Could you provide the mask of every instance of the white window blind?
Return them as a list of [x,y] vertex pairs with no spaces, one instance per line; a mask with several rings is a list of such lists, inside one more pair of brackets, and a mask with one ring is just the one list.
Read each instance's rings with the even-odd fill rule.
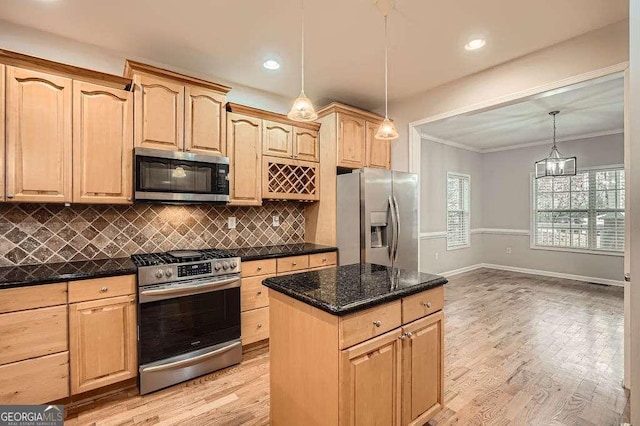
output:
[[624,251],[625,189],[624,169],[615,169],[582,171],[571,177],[550,177],[534,179],[534,245],[544,247],[560,247],[590,250],[617,251]]
[[447,175],[447,248],[450,249],[468,247],[470,244],[470,176],[456,173],[448,172]]

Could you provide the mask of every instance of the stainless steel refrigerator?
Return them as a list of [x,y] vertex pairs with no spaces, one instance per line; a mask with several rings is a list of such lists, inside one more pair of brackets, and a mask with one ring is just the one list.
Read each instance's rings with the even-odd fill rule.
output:
[[343,265],[361,263],[369,263],[418,270],[418,179],[417,174],[379,169],[365,168],[337,176],[337,239],[339,251],[339,264]]

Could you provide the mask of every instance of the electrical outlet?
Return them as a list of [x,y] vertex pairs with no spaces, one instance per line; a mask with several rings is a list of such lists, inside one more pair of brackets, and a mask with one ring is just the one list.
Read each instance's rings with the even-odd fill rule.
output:
[[272,216],[272,226],[275,227],[279,227],[280,225],[279,214],[278,216],[277,214]]
[[507,247],[506,249],[506,253],[508,254],[512,254],[512,249],[511,247]]
[[435,252],[435,260],[439,260],[439,252]]
[[228,229],[236,229],[236,223],[237,225],[236,219],[237,218],[233,216],[229,216],[231,217],[228,217]]

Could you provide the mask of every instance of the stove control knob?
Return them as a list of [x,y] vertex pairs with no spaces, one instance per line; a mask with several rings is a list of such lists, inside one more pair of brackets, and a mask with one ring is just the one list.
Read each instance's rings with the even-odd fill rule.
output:
[[214,266],[215,271],[219,271],[221,269],[221,265],[218,261]]
[[231,268],[234,269],[238,266],[236,261],[231,261]]
[[168,278],[169,278],[173,275],[173,271],[171,269],[167,269],[165,272],[165,276]]
[[157,270],[155,274],[156,278],[161,279],[163,276],[164,275],[162,270]]
[[224,262],[223,263],[223,269],[225,270],[229,269],[229,265],[230,266],[228,262],[226,261]]

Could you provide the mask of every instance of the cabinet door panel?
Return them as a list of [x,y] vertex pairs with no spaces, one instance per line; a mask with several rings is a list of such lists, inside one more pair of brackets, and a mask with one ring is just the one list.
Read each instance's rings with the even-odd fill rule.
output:
[[160,149],[178,150],[183,148],[184,114],[184,86],[166,80],[143,74],[134,75],[135,92],[135,146],[146,147]]
[[340,409],[340,424],[352,426],[360,425],[364,426],[375,425],[386,426],[399,424],[401,349],[399,337],[401,331],[397,329],[346,350],[342,351],[341,360]]
[[136,328],[136,313],[135,296],[123,296],[113,298],[74,304],[70,305],[69,325],[71,368],[71,393],[75,394],[91,390],[134,377],[137,371]]
[[214,91],[196,87],[187,86],[185,89],[185,150],[189,151],[223,156],[226,155],[225,126],[226,124],[225,96]]
[[338,157],[337,161],[339,167],[358,168],[364,167],[366,162],[365,153],[365,120],[340,113],[338,115]]
[[375,135],[380,124],[366,121],[366,147],[367,167],[371,167],[389,169],[391,168],[391,145],[389,140],[384,140],[376,139]]
[[308,161],[319,161],[319,136],[317,131],[300,128],[295,127],[294,130],[294,156],[296,159]]
[[261,161],[262,138],[261,130],[262,126],[262,120],[233,113],[227,113],[227,151],[230,162],[230,205],[262,205],[261,190],[262,160]]
[[[5,66],[0,63],[0,117],[3,119],[0,119],[0,146],[4,148],[5,146],[5,105],[6,101],[5,86]],[[0,201],[5,201],[5,149],[0,149]]]
[[6,138],[6,195],[8,200],[18,202],[71,202],[72,156],[72,123],[71,119],[72,93],[72,83],[70,79],[39,72],[13,67],[7,67]]
[[443,382],[444,378],[443,348],[444,344],[444,315],[441,311],[402,327],[403,331],[412,335],[403,342],[403,424],[417,425],[425,423],[442,409],[444,400]]
[[293,155],[293,128],[294,127],[267,120],[263,120],[263,154],[265,155],[281,157],[287,157],[291,158]]
[[129,92],[82,82],[74,81],[74,103],[73,107],[74,129],[73,159],[74,169],[73,201],[79,203],[98,203],[121,204],[131,203],[132,191],[133,109],[133,95]]

